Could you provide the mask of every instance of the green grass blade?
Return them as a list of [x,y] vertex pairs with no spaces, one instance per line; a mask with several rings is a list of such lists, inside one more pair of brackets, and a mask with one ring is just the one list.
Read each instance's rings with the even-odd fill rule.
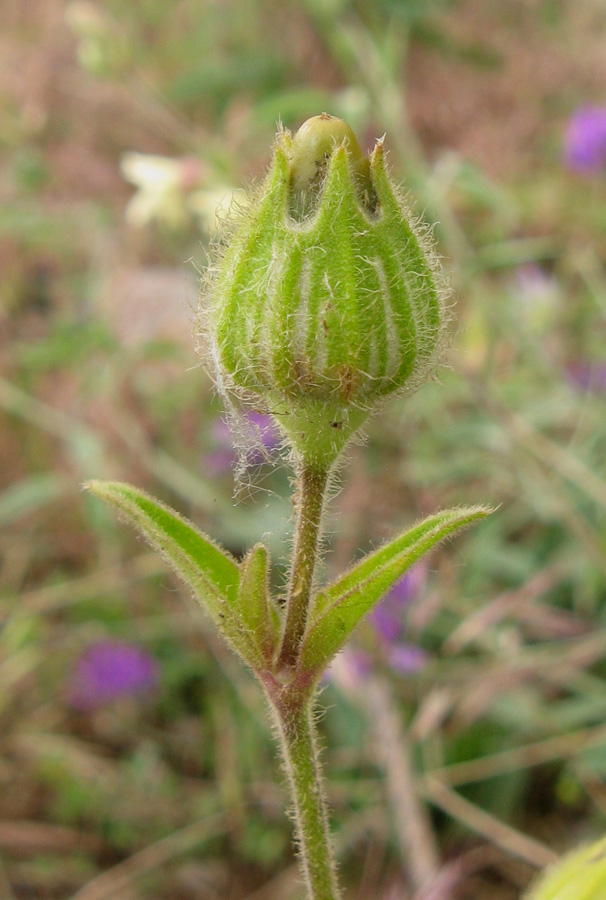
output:
[[438,543],[455,532],[487,516],[492,510],[485,507],[472,507],[445,511],[432,515],[397,538],[366,557],[344,575],[318,594],[312,611],[302,652],[301,663],[304,670],[316,672],[321,671],[344,645],[357,625],[411,565]]

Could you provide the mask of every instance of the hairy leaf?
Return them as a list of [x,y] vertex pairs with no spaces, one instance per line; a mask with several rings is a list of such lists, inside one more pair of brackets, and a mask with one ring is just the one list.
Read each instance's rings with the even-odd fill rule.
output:
[[261,663],[262,657],[258,644],[238,611],[238,595],[240,583],[240,570],[236,560],[197,530],[193,524],[146,493],[124,483],[91,481],[86,484],[86,488],[115,507],[121,516],[138,530],[153,548],[157,550],[191,589],[197,602],[202,606],[219,630],[238,653],[253,667]]
[[238,608],[242,618],[260,646],[267,661],[271,662],[279,640],[281,624],[280,616],[270,597],[268,582],[269,559],[267,550],[263,544],[258,544],[249,551],[242,563],[240,584],[238,596]]
[[321,671],[344,645],[357,625],[413,563],[442,540],[457,531],[488,515],[492,510],[485,507],[473,507],[443,511],[432,515],[397,538],[367,556],[346,573],[318,594],[313,605],[301,655],[301,665],[305,671],[317,673]]

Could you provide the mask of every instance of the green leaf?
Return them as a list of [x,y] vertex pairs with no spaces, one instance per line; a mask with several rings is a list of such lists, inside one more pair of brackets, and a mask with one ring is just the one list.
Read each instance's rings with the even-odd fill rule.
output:
[[256,641],[261,648],[266,661],[270,663],[277,648],[281,629],[281,619],[278,611],[271,599],[268,586],[269,558],[267,548],[262,544],[258,544],[249,551],[242,563],[240,584],[238,596],[238,608],[241,616],[252,634],[256,635]]
[[411,565],[443,539],[491,513],[491,509],[483,506],[442,511],[429,517],[400,536],[367,556],[341,577],[317,594],[311,612],[301,656],[301,664],[304,671],[316,673],[321,671],[344,645],[357,625]]
[[240,570],[236,561],[197,530],[194,525],[166,506],[144,492],[124,483],[91,481],[85,484],[85,488],[114,506],[122,517],[139,531],[152,547],[160,553],[171,567],[191,589],[197,602],[202,606],[221,633],[248,664],[254,667],[262,662],[262,655],[258,645],[238,611],[238,595],[240,583]]

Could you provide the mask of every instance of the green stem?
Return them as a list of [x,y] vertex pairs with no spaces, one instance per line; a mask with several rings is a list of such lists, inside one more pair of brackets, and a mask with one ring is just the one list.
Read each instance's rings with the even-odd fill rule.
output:
[[340,897],[328,823],[328,813],[318,756],[317,738],[314,720],[313,703],[309,698],[289,703],[283,699],[276,702],[275,697],[271,702],[279,735],[285,768],[294,805],[294,816],[299,854],[308,891],[308,900],[336,900]]
[[297,512],[296,531],[293,559],[285,616],[285,624],[283,638],[278,663],[279,668],[286,669],[292,668],[296,664],[306,626],[317,554],[323,504],[328,476],[328,472],[302,462],[298,468],[296,479],[297,486],[296,501]]
[[318,758],[316,730],[313,715],[314,685],[296,668],[309,612],[320,533],[323,507],[329,468],[301,460],[297,465],[295,502],[296,510],[296,528],[282,642],[274,676],[269,676],[264,684],[274,715],[293,804],[297,840],[302,867],[308,891],[308,900],[338,900],[339,895],[333,854],[330,841],[327,806]]

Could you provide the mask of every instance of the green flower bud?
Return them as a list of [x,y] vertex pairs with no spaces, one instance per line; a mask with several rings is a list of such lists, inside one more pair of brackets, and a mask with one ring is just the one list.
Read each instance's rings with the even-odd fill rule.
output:
[[571,853],[541,874],[529,894],[525,895],[526,900],[603,900],[606,896],[606,838],[596,843]]
[[294,137],[284,130],[277,135],[271,167],[257,196],[231,229],[218,262],[208,270],[204,291],[209,299],[200,321],[214,361],[218,386],[275,416],[299,456],[323,468],[329,467],[348,440],[378,404],[395,392],[411,390],[425,380],[434,367],[443,343],[446,322],[444,278],[427,236],[418,227],[386,173],[382,141],[377,142],[369,161],[362,153],[353,132],[342,120],[323,114],[306,121]]

